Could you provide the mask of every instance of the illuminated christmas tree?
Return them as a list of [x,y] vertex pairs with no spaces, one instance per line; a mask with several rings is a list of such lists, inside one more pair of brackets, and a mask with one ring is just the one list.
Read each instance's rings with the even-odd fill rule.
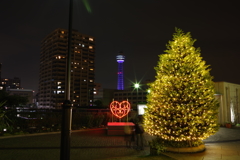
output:
[[172,146],[192,147],[193,146],[197,146],[201,144],[203,139],[205,139],[216,132],[219,127],[217,123],[217,116],[218,104],[214,97],[214,87],[209,67],[202,59],[199,48],[195,48],[193,45],[196,40],[192,39],[190,33],[184,33],[181,29],[176,29],[176,33],[173,34],[173,40],[168,43],[166,53],[160,55],[158,64],[155,68],[157,74],[154,82],[150,84],[150,92],[147,98],[147,108],[144,117],[144,125],[146,132],[159,138],[162,143],[172,144]]

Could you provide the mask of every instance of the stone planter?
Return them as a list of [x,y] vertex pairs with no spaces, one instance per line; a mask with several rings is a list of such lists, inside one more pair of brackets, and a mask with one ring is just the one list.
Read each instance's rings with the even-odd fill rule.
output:
[[[183,153],[194,153],[201,152],[205,151],[205,146],[203,143],[202,145],[195,147],[188,147],[180,148],[168,147],[166,148],[166,152],[170,152]],[[150,148],[150,155],[157,155],[157,149],[154,148]]]

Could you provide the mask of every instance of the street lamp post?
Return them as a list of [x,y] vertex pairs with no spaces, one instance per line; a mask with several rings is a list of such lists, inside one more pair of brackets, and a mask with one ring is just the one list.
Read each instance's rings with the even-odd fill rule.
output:
[[61,136],[61,143],[60,160],[70,160],[70,145],[71,133],[72,115],[72,106],[70,98],[71,72],[71,48],[72,30],[72,17],[73,11],[72,13],[73,4],[73,0],[70,0],[69,7],[69,16],[68,41],[68,45],[67,64],[67,70],[65,88],[65,101],[63,102],[62,111],[62,117]]
[[140,84],[139,83],[135,83],[134,85],[134,89],[136,89],[137,91],[137,103],[136,101],[137,104],[135,105],[138,105],[138,90],[140,88]]

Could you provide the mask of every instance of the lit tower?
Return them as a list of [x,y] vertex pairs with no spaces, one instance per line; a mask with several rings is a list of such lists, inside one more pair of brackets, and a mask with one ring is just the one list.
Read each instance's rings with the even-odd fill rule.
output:
[[122,52],[119,52],[119,55],[116,56],[116,59],[118,63],[118,74],[117,72],[118,76],[118,79],[117,90],[124,90],[124,86],[123,75],[123,64],[125,57],[126,56],[122,55]]

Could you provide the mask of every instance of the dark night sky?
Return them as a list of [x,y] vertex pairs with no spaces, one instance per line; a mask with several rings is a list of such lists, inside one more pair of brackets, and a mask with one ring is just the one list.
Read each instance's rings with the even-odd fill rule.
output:
[[[237,1],[215,1],[171,0],[88,0],[92,11],[90,14],[86,9],[82,0],[74,0],[74,7],[73,28],[84,34],[86,34],[96,37],[96,76],[95,82],[102,84],[103,88],[116,88],[117,84],[117,67],[116,56],[118,51],[122,50],[126,57],[124,68],[125,84],[129,84],[132,81],[137,81],[149,79],[154,81],[155,72],[154,68],[157,64],[158,60],[158,55],[164,53],[168,41],[172,39],[172,35],[175,31],[175,27],[181,28],[186,32],[191,32],[193,38],[197,40],[194,47],[200,47],[203,59],[210,65],[212,69],[211,73],[214,77],[214,81],[225,81],[240,84],[240,64],[239,47],[240,27],[239,23],[240,15]],[[57,28],[68,28],[68,0],[11,0],[3,1],[0,2],[0,62],[3,63],[2,73],[2,77],[7,78],[20,77],[24,88],[37,90],[38,86],[39,63],[40,51],[40,42],[45,36]]]

